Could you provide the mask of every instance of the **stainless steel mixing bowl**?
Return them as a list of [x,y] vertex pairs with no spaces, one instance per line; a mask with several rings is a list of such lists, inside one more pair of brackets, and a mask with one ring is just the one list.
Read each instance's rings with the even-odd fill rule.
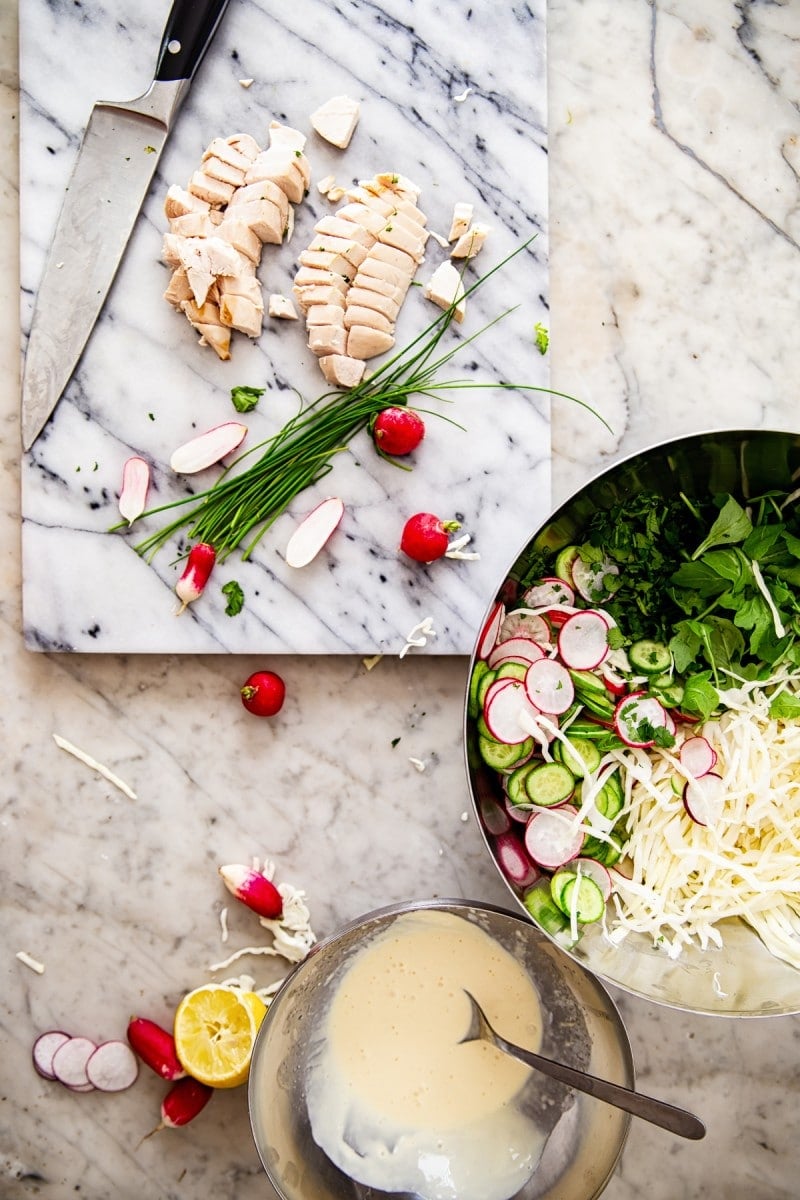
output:
[[[486,611],[487,618],[498,599],[513,601],[531,552],[544,549],[556,550],[579,540],[593,512],[645,490],[671,495],[704,496],[730,492],[741,500],[772,490],[792,492],[800,480],[800,435],[786,432],[734,430],[694,435],[655,446],[618,463],[592,480],[561,505],[516,555]],[[575,961],[606,981],[640,997],[693,1012],[729,1016],[757,1016],[790,1014],[800,1011],[800,971],[772,956],[754,932],[737,919],[720,923],[725,948],[686,951],[673,962],[643,934],[631,935],[617,948],[609,944],[599,926],[587,926],[578,943],[568,951]],[[479,798],[485,788],[502,800],[502,790],[495,774],[481,769],[474,751],[475,725],[465,711],[465,741],[469,781],[475,812],[488,849],[497,864],[493,841],[481,822]],[[518,890],[509,881],[497,867],[522,912],[527,913]],[[477,655],[473,652],[470,674]]]
[[[283,1200],[368,1200],[389,1195],[354,1182],[337,1169],[313,1140],[306,1105],[306,1067],[313,1034],[325,1012],[344,969],[366,939],[390,927],[399,916],[426,908],[451,913],[477,924],[522,963],[534,982],[546,1020],[542,1053],[629,1087],[633,1085],[633,1067],[628,1039],[615,1006],[605,989],[590,975],[555,948],[522,916],[496,907],[467,901],[445,899],[405,903],[369,913],[318,944],[285,982],[265,1016],[255,1045],[249,1081],[249,1108],[254,1141],[270,1181]],[[625,1141],[630,1121],[628,1114],[534,1074],[526,1086],[526,1103],[533,1105],[542,1129],[551,1133],[535,1175],[515,1200],[589,1200],[600,1195],[612,1174]],[[416,1200],[407,1193],[390,1193],[398,1200]]]

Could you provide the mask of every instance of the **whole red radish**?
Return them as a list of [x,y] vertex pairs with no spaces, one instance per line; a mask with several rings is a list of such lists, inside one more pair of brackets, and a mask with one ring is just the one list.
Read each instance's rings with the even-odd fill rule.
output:
[[421,416],[405,407],[388,407],[377,414],[371,425],[371,431],[376,447],[381,453],[393,456],[404,456],[416,449],[425,436],[425,426]]
[[286,691],[284,682],[279,675],[271,671],[259,671],[250,675],[241,689],[242,702],[247,711],[258,716],[270,717],[278,713],[283,705]]
[[400,549],[413,560],[424,563],[428,563],[444,556],[448,548],[450,534],[460,528],[460,524],[455,520],[443,521],[432,513],[421,512],[414,515],[408,519],[404,527],[400,543]]

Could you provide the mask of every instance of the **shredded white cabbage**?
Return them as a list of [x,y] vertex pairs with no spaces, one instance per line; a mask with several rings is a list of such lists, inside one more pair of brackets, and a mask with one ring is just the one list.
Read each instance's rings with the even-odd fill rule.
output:
[[631,878],[617,877],[613,899],[617,917],[609,913],[607,937],[616,945],[631,932],[646,933],[674,959],[688,946],[722,945],[718,922],[738,916],[754,929],[773,955],[800,968],[800,722],[770,719],[767,685],[743,681],[723,694],[728,710],[718,719],[706,722],[701,731],[719,755],[714,769],[724,779],[726,798],[723,816],[713,828],[692,822],[672,784],[692,778],[678,758],[678,750],[614,751],[623,768],[625,809],[630,835],[626,848]]

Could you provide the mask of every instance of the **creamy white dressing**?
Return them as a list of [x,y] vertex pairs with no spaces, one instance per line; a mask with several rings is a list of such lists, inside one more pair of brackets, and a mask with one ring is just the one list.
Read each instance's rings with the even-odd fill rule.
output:
[[472,922],[450,913],[426,910],[401,916],[357,952],[339,981],[309,1056],[306,1084],[309,1117],[314,1140],[340,1169],[359,1182],[384,1191],[413,1191],[425,1200],[509,1200],[534,1174],[546,1137],[520,1108],[520,1093],[531,1073],[527,1067],[483,1042],[459,1043],[470,1023],[470,1007],[463,988],[473,992],[492,1023],[509,1039],[535,1051],[541,1043],[542,1018],[537,993],[525,970],[508,951]]

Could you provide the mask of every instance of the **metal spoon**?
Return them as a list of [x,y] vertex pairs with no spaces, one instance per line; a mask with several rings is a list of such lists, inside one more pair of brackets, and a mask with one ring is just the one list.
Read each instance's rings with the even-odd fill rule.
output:
[[704,1124],[691,1113],[664,1102],[602,1079],[517,1046],[503,1038],[493,1029],[481,1007],[469,991],[464,989],[472,1008],[471,1024],[465,1036],[461,1039],[462,1043],[482,1039],[488,1041],[500,1050],[548,1076],[666,1129],[682,1137],[697,1140],[702,1139],[706,1132]]

